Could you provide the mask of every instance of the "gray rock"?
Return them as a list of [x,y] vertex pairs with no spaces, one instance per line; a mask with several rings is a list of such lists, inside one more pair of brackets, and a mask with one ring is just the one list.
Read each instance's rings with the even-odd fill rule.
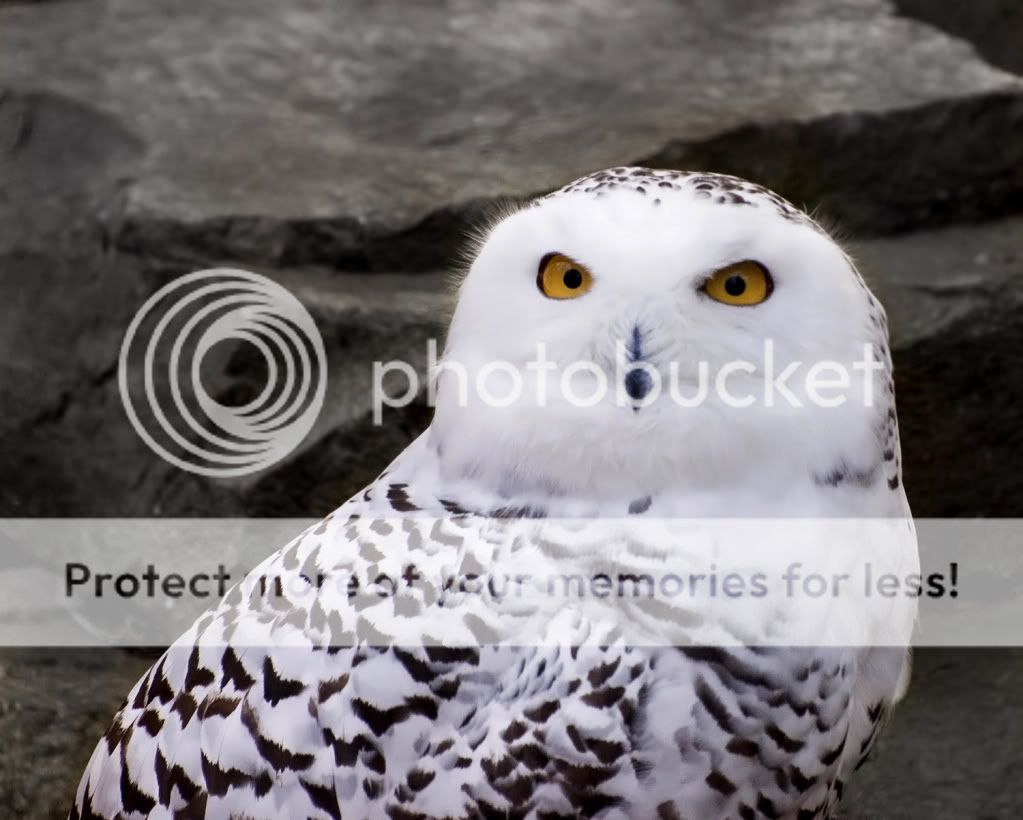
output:
[[1023,343],[1023,220],[1017,218],[975,226],[950,228],[852,244],[852,251],[886,307],[890,317],[906,489],[915,515],[1016,517],[1023,508],[1023,476],[1009,465],[1023,463],[1023,431],[1017,423],[1023,385],[1023,364],[1018,353]]
[[489,9],[467,0],[437,3],[389,1],[355,7],[319,0],[296,7],[275,2],[97,0],[0,9],[0,86],[46,90],[114,118],[144,145],[143,159],[128,170],[123,219],[110,228],[115,243],[145,255],[295,265],[322,263],[349,270],[425,270],[446,263],[459,230],[483,202],[541,192],[597,168],[630,162],[740,172],[825,211],[851,229],[877,232],[1019,206],[1023,187],[1023,148],[1010,137],[1023,127],[1023,83],[979,61],[968,45],[898,16],[881,0],[788,0],[763,6],[735,0],[710,4],[664,0],[513,4]]
[[66,819],[79,778],[95,745],[110,724],[111,718],[130,688],[153,661],[153,653],[126,652],[119,649],[4,649],[0,650],[0,770],[0,816],[8,820],[59,820]]
[[938,817],[979,818],[1017,818],[1023,806],[1023,780],[1017,775],[1023,765],[1023,752],[1018,741],[1023,727],[1023,700],[1017,683],[1023,671],[1023,652],[1019,649],[919,649],[915,654],[913,680],[905,701],[896,708],[890,723],[867,762],[849,781],[843,805],[843,818],[922,820]]
[[931,24],[955,36],[968,40],[974,44],[979,54],[992,64],[1016,73],[1023,73],[1023,52],[1020,34],[1023,29],[1023,2],[1019,0],[972,0],[968,3],[956,2],[935,2],[931,0],[894,0],[895,7],[900,14]]
[[[453,300],[443,274],[351,274],[339,276],[316,270],[286,270],[267,273],[297,296],[312,313],[324,340],[328,365],[326,399],[318,421],[300,450],[287,460],[259,474],[232,481],[214,483],[216,503],[236,514],[300,516],[321,515],[360,490],[429,423],[430,413],[424,402],[429,340],[440,339],[438,347],[443,348],[443,334]],[[419,398],[407,407],[385,410],[380,424],[374,421],[374,362],[402,361],[413,367],[419,386]],[[209,506],[211,484],[180,473],[169,476],[158,501],[163,512],[188,511],[201,499]],[[252,382],[247,394],[262,390],[264,371],[258,367],[235,376]],[[406,385],[404,377],[386,381],[390,395],[402,395]]]
[[[229,0],[189,4],[92,0],[0,7],[0,233],[0,513],[14,515],[321,513],[356,489],[427,422],[428,410],[417,404],[374,427],[361,394],[371,360],[421,350],[421,340],[439,329],[443,312],[436,277],[331,277],[336,270],[417,271],[449,266],[465,227],[496,199],[546,190],[597,166],[634,162],[734,171],[767,183],[863,235],[1011,210],[1020,206],[1023,187],[1023,84],[979,61],[967,45],[895,15],[881,0],[792,0],[759,9],[737,0],[712,5],[646,0],[640,5],[520,3],[486,11],[464,0],[436,4],[388,2],[353,10],[314,0],[297,9],[263,0],[241,7]],[[163,282],[200,265],[223,262],[260,266],[303,291],[327,339],[334,392],[305,450],[269,473],[244,482],[214,483],[177,471],[153,455],[126,422],[116,387],[116,360],[124,328],[138,307]],[[226,393],[253,388],[261,376],[237,349],[222,380]],[[961,509],[1005,510],[1017,491],[1003,487],[989,502],[975,485]],[[922,479],[932,511],[953,509],[951,489]],[[940,465],[908,454],[909,473],[940,475]],[[949,430],[950,447],[978,418],[973,410]],[[987,379],[999,379],[1004,355],[997,345]],[[968,455],[987,458],[993,431]]]

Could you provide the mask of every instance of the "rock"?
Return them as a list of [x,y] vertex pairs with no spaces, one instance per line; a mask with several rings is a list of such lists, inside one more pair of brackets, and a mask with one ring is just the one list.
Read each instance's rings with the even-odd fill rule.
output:
[[[405,273],[449,267],[466,226],[500,198],[547,190],[593,167],[630,162],[732,170],[768,184],[863,235],[1013,210],[1023,189],[1023,83],[978,61],[967,45],[899,17],[883,2],[791,0],[760,11],[744,3],[702,4],[647,0],[642,4],[520,4],[486,12],[463,0],[437,4],[375,3],[354,16],[322,0],[295,10],[263,0],[241,7],[226,0],[191,5],[95,0],[4,5],[0,15],[0,312],[0,450],[0,513],[11,515],[322,513],[358,487],[426,423],[428,412],[418,404],[375,427],[359,394],[371,360],[414,351],[442,325],[438,277],[411,278]],[[115,385],[121,336],[132,315],[159,285],[198,266],[225,262],[268,271],[302,290],[328,340],[334,393],[305,450],[268,473],[242,482],[213,482],[177,471],[152,454],[126,421]],[[226,391],[258,383],[241,349],[228,361],[242,376],[224,379]],[[373,271],[372,276],[336,276],[341,271]],[[999,498],[982,508],[1006,509]],[[58,59],[47,44],[62,42]]]
[[[150,287],[122,255],[112,252],[105,220],[116,218],[124,172],[141,154],[142,144],[112,116],[46,91],[0,92],[0,366],[0,452],[0,512],[12,515],[78,510],[88,515],[84,498],[101,514],[110,492],[128,493],[148,459],[145,448],[117,416],[117,404],[110,400],[119,343],[125,327]],[[120,464],[112,471],[107,458]]]
[[1018,739],[1023,723],[1017,680],[1023,671],[1023,652],[1019,649],[923,649],[915,651],[913,680],[905,701],[895,709],[891,722],[865,765],[848,781],[842,815],[853,820],[868,818],[999,817],[1018,817],[1023,800],[1023,783],[1017,775],[1023,761]]
[[3,816],[25,820],[55,820],[66,817],[81,774],[95,746],[127,692],[154,660],[152,653],[128,652],[118,649],[4,649],[0,650],[0,734],[6,741],[0,745],[0,811]]
[[[789,0],[760,7],[736,0],[713,4],[656,0],[625,6],[612,0],[551,5],[529,2],[488,10],[468,0],[433,3],[383,2],[350,11],[328,0],[311,0],[298,9],[274,2],[97,0],[7,7],[0,11],[0,83],[7,87],[44,89],[116,120],[145,146],[141,161],[127,169],[124,212],[110,228],[114,243],[140,254],[196,262],[223,259],[279,265],[325,264],[345,270],[426,270],[447,264],[458,232],[485,202],[546,191],[596,168],[628,163],[735,171],[825,211],[848,228],[875,233],[1019,207],[1023,189],[1023,148],[1011,137],[1023,127],[1023,82],[979,61],[967,44],[895,15],[883,0]],[[58,60],[49,45],[62,43]]]
[[1008,465],[1023,463],[1023,431],[1015,421],[1023,394],[1023,364],[1018,353],[1023,345],[1023,220],[1016,218],[982,225],[950,228],[852,244],[852,250],[886,307],[890,317],[906,487],[915,516],[1015,517],[1023,507],[1023,477]]
[[1023,28],[1023,2],[1019,0],[973,0],[968,3],[943,3],[926,0],[895,0],[894,4],[899,14],[931,24],[953,35],[970,41],[984,59],[995,65],[1018,74],[1023,72],[1023,51],[1020,47],[1020,32]]
[[[443,274],[351,274],[339,276],[316,270],[287,270],[267,273],[295,294],[311,312],[324,339],[328,365],[326,400],[316,425],[298,454],[262,473],[230,482],[206,482],[181,473],[169,477],[158,502],[165,515],[194,509],[194,504],[204,497],[203,508],[210,504],[209,488],[215,488],[216,504],[234,513],[261,516],[321,516],[360,490],[428,424],[431,413],[421,397],[406,408],[386,410],[380,423],[374,421],[374,363],[403,362],[413,366],[419,386],[426,385],[428,341],[442,339],[452,302]],[[402,395],[407,381],[400,376],[395,384],[388,381],[390,395]],[[262,373],[252,373],[252,394],[262,388]]]

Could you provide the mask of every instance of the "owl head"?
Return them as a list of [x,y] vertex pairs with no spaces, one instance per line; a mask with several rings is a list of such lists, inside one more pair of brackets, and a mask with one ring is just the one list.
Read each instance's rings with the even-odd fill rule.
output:
[[446,472],[486,480],[503,492],[621,497],[679,489],[698,491],[743,485],[790,487],[796,482],[866,487],[885,480],[886,447],[896,448],[893,411],[884,312],[843,250],[812,219],[769,190],[732,176],[616,167],[588,176],[501,217],[482,235],[461,285],[437,381],[436,416],[431,432]]

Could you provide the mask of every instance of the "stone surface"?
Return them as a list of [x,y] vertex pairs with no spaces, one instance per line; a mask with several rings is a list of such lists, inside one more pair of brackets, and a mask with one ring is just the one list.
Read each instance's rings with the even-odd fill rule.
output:
[[[426,423],[421,405],[391,416],[382,430],[368,425],[368,405],[358,396],[371,360],[421,350],[420,342],[444,323],[437,279],[332,277],[338,270],[411,271],[450,265],[467,223],[499,197],[545,190],[595,166],[628,162],[731,170],[767,183],[861,235],[1002,213],[1023,205],[1023,84],[981,62],[966,44],[898,16],[883,2],[791,0],[763,8],[736,0],[713,5],[647,0],[640,5],[524,2],[486,13],[463,0],[438,5],[381,3],[350,12],[327,2],[236,4],[225,0],[193,5],[94,0],[6,5],[0,10],[0,361],[0,513],[15,515],[322,513],[355,489]],[[334,392],[305,453],[254,481],[218,485],[174,470],[152,455],[125,421],[116,388],[116,359],[124,327],[147,296],[169,278],[213,261],[262,266],[303,290],[327,338]],[[936,500],[927,510],[1005,511],[1010,487],[989,502],[973,495],[957,507]],[[359,307],[326,309],[340,297]]]
[[546,3],[534,0],[493,8],[462,0],[439,4],[390,1],[352,8],[325,0],[283,5],[278,2],[97,0],[7,7],[0,12],[0,86],[42,90],[114,118],[145,146],[137,165],[125,166],[124,210],[109,226],[115,243],[145,254],[296,264],[323,263],[350,270],[428,269],[446,261],[458,229],[482,201],[546,191],[595,168],[628,163],[735,170],[825,210],[857,230],[892,231],[918,218],[947,219],[1019,203],[1023,189],[1022,153],[1009,137],[1023,126],[1021,81],[981,62],[966,44],[895,14],[882,0],[788,0],[761,6],[738,0],[710,4],[664,0]]
[[67,815],[77,783],[93,749],[128,690],[154,660],[153,654],[132,653],[117,649],[34,649],[28,650],[0,649],[0,762],[0,818],[7,820],[63,820]]
[[972,42],[980,55],[992,64],[1019,74],[1023,73],[1023,51],[1021,37],[1023,30],[1023,2],[1019,0],[971,0],[967,3],[959,2],[936,2],[932,0],[895,0],[895,6],[900,14],[929,23],[953,35]]
[[1018,683],[1023,670],[1023,651],[984,649],[926,649],[916,651],[912,684],[904,702],[897,707],[886,732],[881,735],[874,754],[850,782],[843,803],[843,817],[914,820],[937,818],[1011,818],[1020,816],[1023,805],[1023,748],[1019,742],[1023,729],[1023,700]]
[[890,318],[906,490],[916,516],[979,516],[1012,517],[1023,514],[1023,476],[1009,465],[1023,463],[1023,430],[1018,423],[1023,391],[1023,362],[1019,354],[1023,341],[1023,220],[1017,218],[980,225],[921,232],[898,237],[850,243],[852,252],[888,311]]
[[[329,2],[65,0],[0,4],[0,515],[320,515],[337,505],[382,468],[430,419],[421,401],[373,426],[366,390],[373,359],[408,358],[423,376],[425,339],[441,332],[450,302],[442,275],[469,225],[496,200],[545,191],[595,167],[631,163],[728,171],[768,184],[839,227],[891,315],[907,488],[917,515],[1020,515],[1023,510],[1023,435],[1019,423],[1023,310],[1023,188],[1023,81],[984,62],[1019,73],[1019,2],[931,3],[903,0],[783,0],[779,3],[579,0],[556,4],[527,0],[494,8],[464,0],[347,5]],[[304,448],[275,468],[242,482],[213,482],[175,470],[151,454],[124,418],[116,384],[117,353],[126,324],[151,292],[173,277],[213,262],[253,267],[275,277],[308,305],[325,339],[331,389],[324,413]],[[918,653],[914,684],[872,760],[849,785],[845,817],[1019,816],[1021,652],[928,650]],[[85,760],[118,703],[150,658],[111,651],[0,650],[0,817],[61,818]],[[239,347],[213,379],[226,392],[254,390],[262,376]]]

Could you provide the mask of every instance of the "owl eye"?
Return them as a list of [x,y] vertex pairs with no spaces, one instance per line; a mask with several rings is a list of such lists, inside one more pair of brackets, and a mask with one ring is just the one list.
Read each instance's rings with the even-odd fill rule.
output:
[[773,281],[765,266],[751,260],[746,260],[725,267],[715,272],[703,285],[701,289],[711,298],[724,304],[738,306],[752,306],[764,302],[773,292]]
[[546,296],[553,299],[570,299],[579,297],[591,289],[594,280],[587,268],[561,253],[551,253],[544,256],[540,263],[537,279],[538,288]]

